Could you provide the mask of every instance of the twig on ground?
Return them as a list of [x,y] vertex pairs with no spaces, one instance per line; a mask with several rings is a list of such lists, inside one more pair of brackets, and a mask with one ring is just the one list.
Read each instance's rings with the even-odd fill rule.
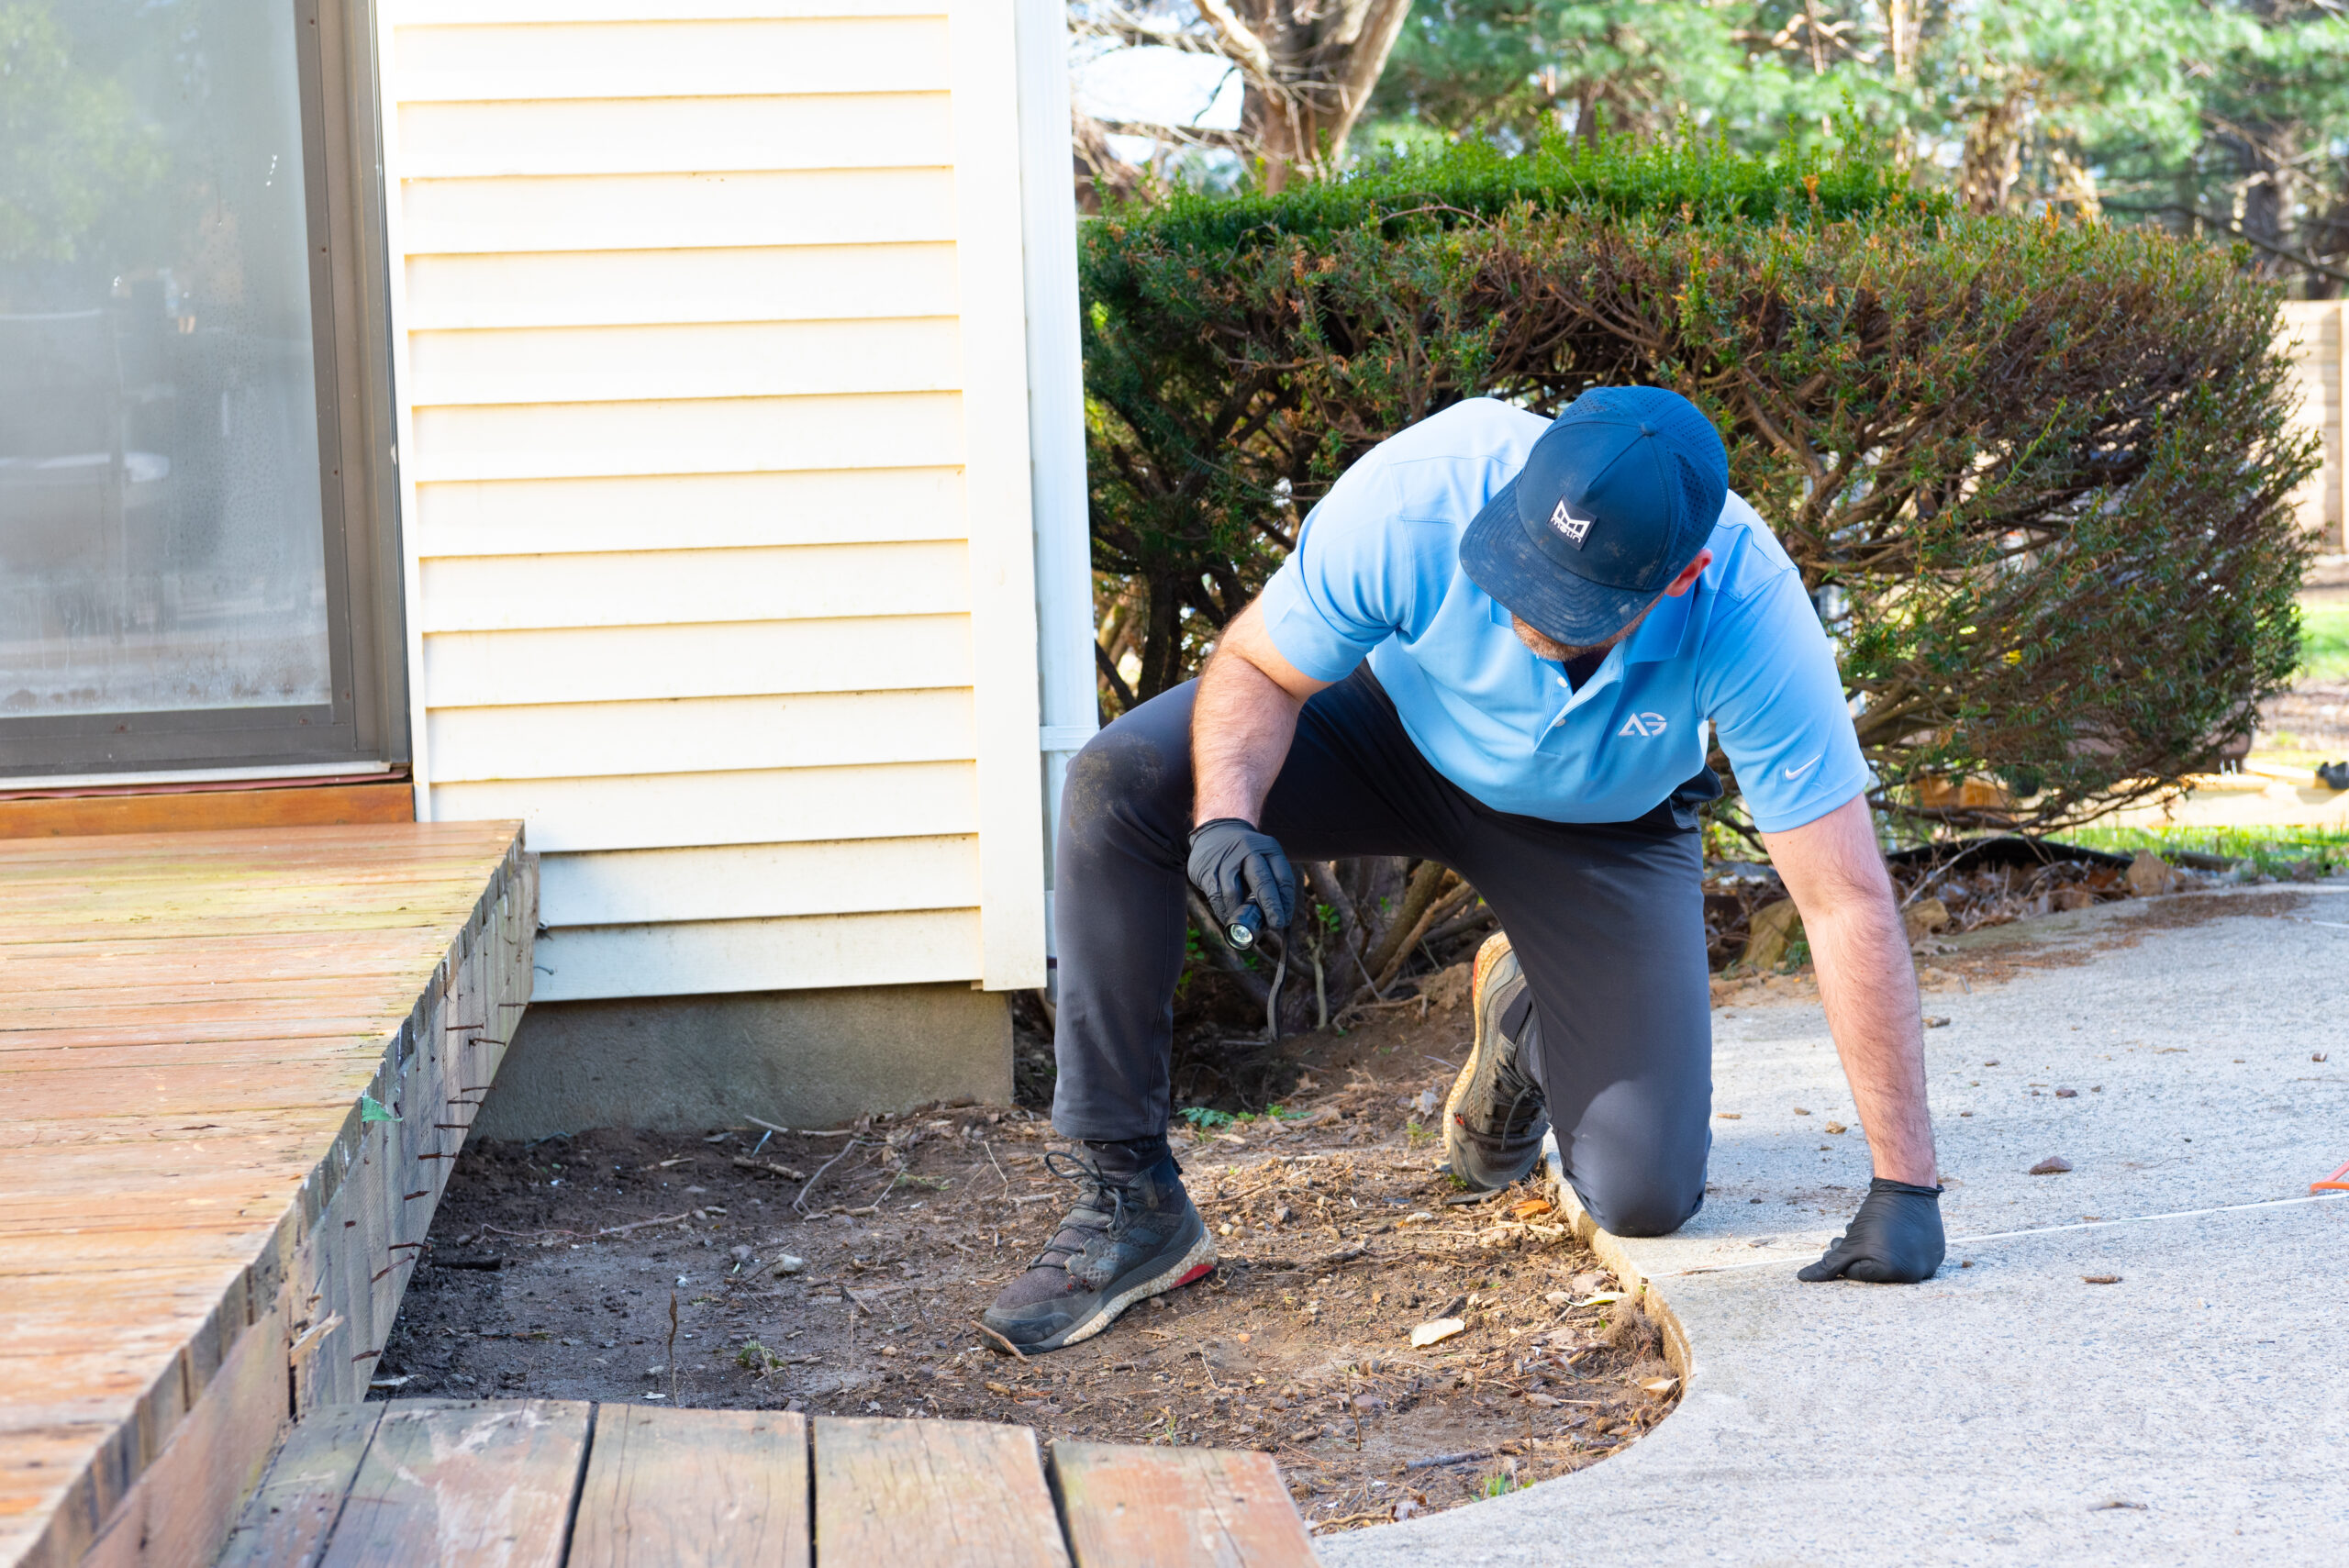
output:
[[678,1223],[690,1217],[687,1213],[682,1212],[676,1215],[663,1216],[598,1230],[595,1234],[598,1236],[607,1236],[630,1233],[638,1229],[654,1226]]
[[826,1173],[852,1151],[864,1145],[852,1141],[817,1171],[807,1182],[793,1201],[794,1210],[804,1214],[807,1197]]

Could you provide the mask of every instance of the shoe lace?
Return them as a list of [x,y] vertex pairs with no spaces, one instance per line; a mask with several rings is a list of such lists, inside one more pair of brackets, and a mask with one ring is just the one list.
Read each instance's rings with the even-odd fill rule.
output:
[[[1063,1267],[1084,1249],[1082,1239],[1071,1245],[1063,1240],[1071,1231],[1102,1231],[1116,1235],[1126,1226],[1131,1181],[1121,1181],[1105,1173],[1098,1164],[1057,1149],[1044,1155],[1044,1168],[1049,1174],[1079,1186],[1078,1197],[1030,1268]],[[1107,1216],[1107,1226],[1080,1220],[1079,1215]]]

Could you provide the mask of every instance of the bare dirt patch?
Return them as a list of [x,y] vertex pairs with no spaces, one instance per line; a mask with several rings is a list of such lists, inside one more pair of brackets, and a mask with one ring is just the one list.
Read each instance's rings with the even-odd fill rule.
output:
[[[1021,1422],[1048,1437],[1259,1448],[1276,1454],[1306,1516],[1318,1529],[1341,1529],[1457,1505],[1586,1466],[1646,1432],[1677,1397],[1653,1325],[1610,1298],[1618,1285],[1529,1185],[1491,1196],[1464,1194],[1439,1173],[1434,1108],[1467,1041],[1464,1006],[1394,1006],[1357,1029],[1230,1050],[1283,1091],[1282,1111],[1177,1134],[1186,1184],[1218,1236],[1223,1261],[1209,1279],[1132,1312],[1096,1340],[1026,1362],[997,1352],[974,1325],[989,1300],[1041,1248],[1072,1195],[1043,1165],[1059,1140],[1032,1111],[967,1105],[869,1120],[833,1135],[713,1129],[707,1136],[597,1131],[530,1144],[467,1144],[379,1364],[385,1394],[562,1397]],[[1447,1317],[1464,1326],[1442,1342],[1414,1350],[1411,1329]]]

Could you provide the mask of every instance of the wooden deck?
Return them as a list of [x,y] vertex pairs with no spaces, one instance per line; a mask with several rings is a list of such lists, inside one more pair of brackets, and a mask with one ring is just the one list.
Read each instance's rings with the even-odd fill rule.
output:
[[295,1413],[360,1400],[456,1149],[529,993],[536,874],[512,822],[42,838],[0,842],[0,1564],[207,1562]]
[[674,1409],[655,1405],[416,1400],[321,1411],[300,1425],[245,1511],[220,1560],[221,1568],[353,1568],[431,1563],[446,1568],[807,1568],[814,1561],[856,1568],[1304,1568],[1315,1562],[1308,1537],[1269,1456],[1254,1452],[1054,1443],[1047,1462],[1029,1428],[938,1420],[815,1419],[781,1412]]

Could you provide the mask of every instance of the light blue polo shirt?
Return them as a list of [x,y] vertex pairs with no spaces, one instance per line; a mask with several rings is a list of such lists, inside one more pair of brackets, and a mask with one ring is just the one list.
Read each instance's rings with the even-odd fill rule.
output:
[[1489,498],[1517,473],[1550,420],[1493,399],[1461,403],[1382,442],[1349,469],[1307,518],[1299,546],[1269,581],[1260,601],[1270,637],[1290,663],[1312,679],[1337,682],[1366,656],[1414,742],[1438,772],[1494,809],[1563,822],[1621,822],[1642,817],[1700,770],[1707,751],[1705,720],[1715,726],[1757,828],[1782,831],[1818,819],[1871,785],[1831,649],[1794,564],[1752,507],[1732,491],[1708,543],[1715,557],[1688,595],[1663,599],[1631,638],[1611,649],[1595,675],[1575,691],[1558,663],[1535,657],[1515,636],[1508,613],[1468,579],[1457,561],[1462,534]]

